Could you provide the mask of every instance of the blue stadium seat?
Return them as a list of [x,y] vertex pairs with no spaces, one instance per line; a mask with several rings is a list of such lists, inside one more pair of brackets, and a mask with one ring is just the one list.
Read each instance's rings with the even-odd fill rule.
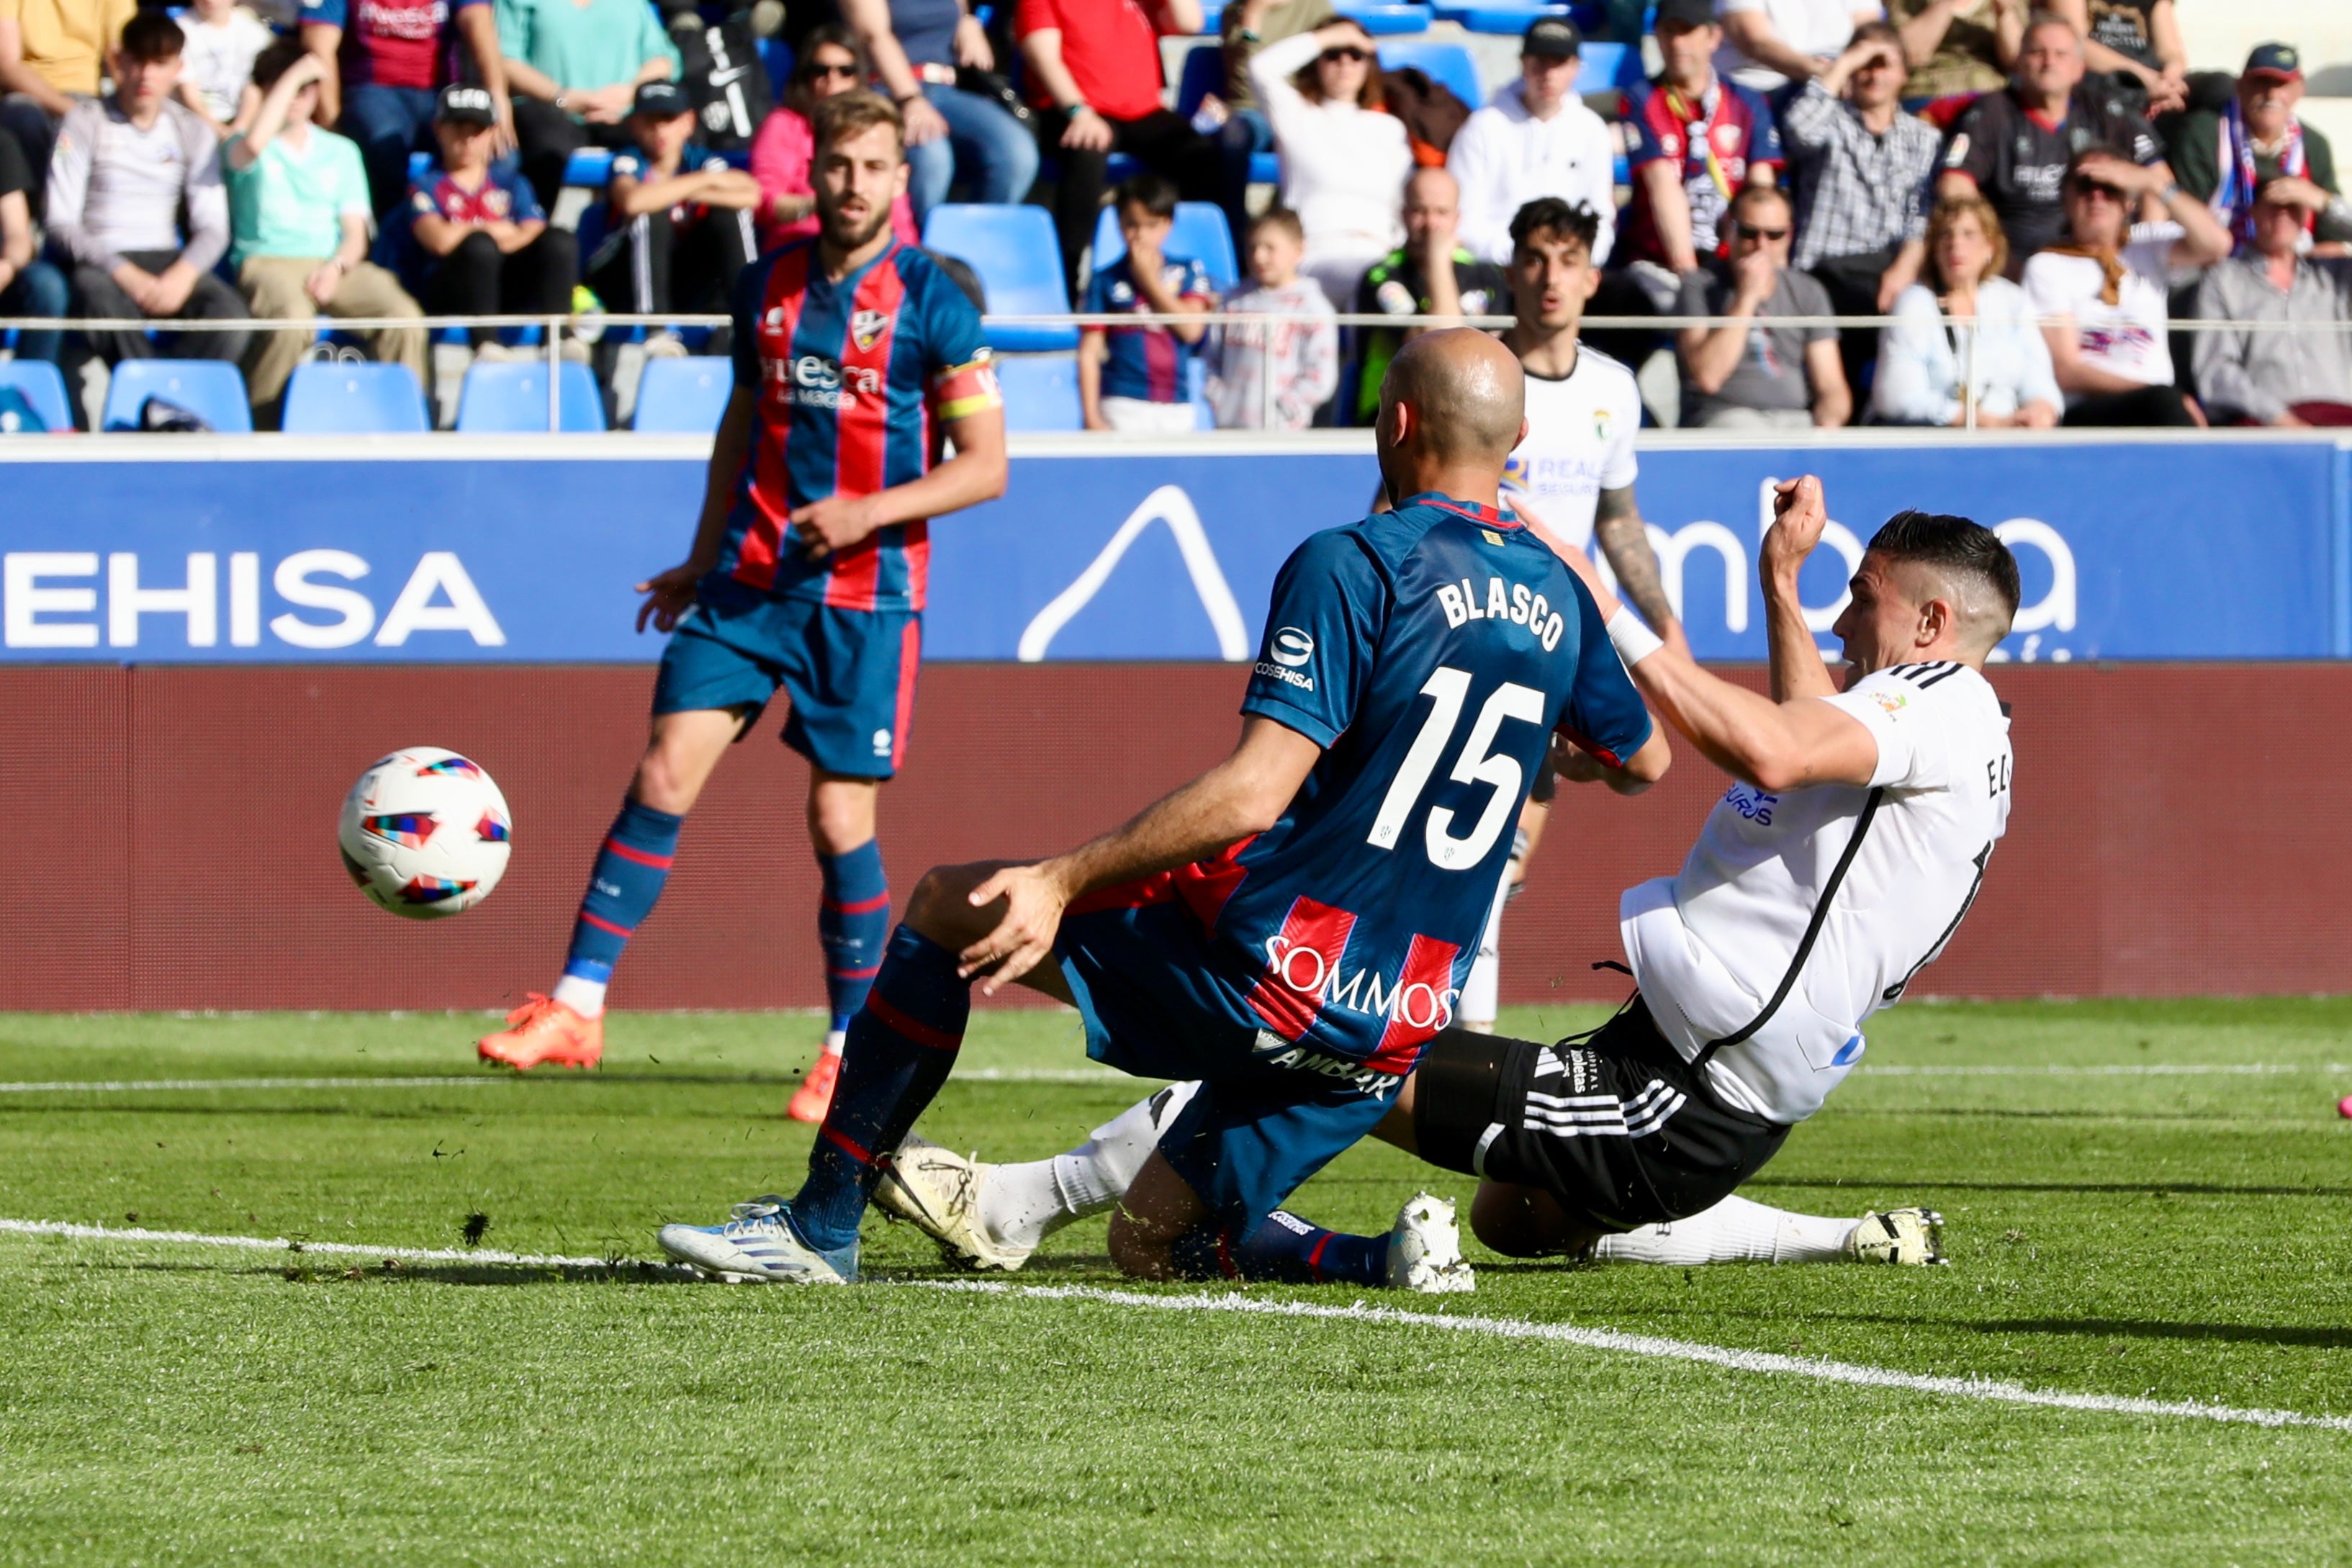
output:
[[1220,0],[1204,0],[1202,6],[1203,17],[1201,32],[1203,37],[1217,37],[1221,32],[1222,14],[1223,7]]
[[1454,92],[1465,104],[1475,110],[1487,102],[1474,58],[1464,46],[1448,40],[1404,39],[1379,44],[1378,50],[1382,68],[1393,70],[1408,67],[1417,67],[1434,81]]
[[1208,94],[1223,92],[1224,79],[1222,48],[1217,43],[1195,46],[1185,57],[1180,74],[1174,112],[1189,121]]
[[1003,354],[995,360],[996,372],[1004,399],[1008,431],[1075,431],[1084,428],[1075,355],[1067,354]]
[[[991,314],[1028,315],[1068,313],[1070,305],[1062,268],[1061,252],[1051,217],[1045,208],[1026,205],[942,204],[929,213],[923,236],[924,247],[963,259],[980,276]],[[1074,326],[991,326],[987,336],[993,348],[1008,352],[1067,350],[1076,347],[1077,333]]]
[[648,357],[637,390],[631,428],[641,433],[709,435],[717,431],[733,391],[732,360],[725,356]]
[[430,152],[419,150],[410,153],[406,171],[411,182],[420,181],[437,163],[436,155]]
[[1570,17],[1571,7],[1564,4],[1508,4],[1450,3],[1446,0],[1436,0],[1434,10],[1439,19],[1456,23],[1471,33],[1515,36],[1521,34],[1540,16]]
[[422,433],[431,430],[423,390],[413,370],[401,363],[309,362],[297,366],[286,393],[281,428],[288,434]]
[[793,50],[782,37],[773,35],[758,38],[756,53],[767,74],[772,99],[781,104],[794,64]]
[[1643,62],[1640,47],[1625,44],[1587,41],[1580,51],[1580,71],[1574,89],[1579,96],[1591,95],[1631,85],[1643,78]]
[[[1170,254],[1199,259],[1208,269],[1213,286],[1222,293],[1234,289],[1239,276],[1235,247],[1223,210],[1213,203],[1181,202],[1166,247]],[[1125,255],[1126,247],[1113,207],[1106,205],[1099,215],[1093,242],[1093,267],[1098,270]]]
[[608,184],[614,154],[613,150],[585,146],[572,153],[567,163],[562,182],[563,185],[602,189]]
[[1408,35],[1426,32],[1433,18],[1431,6],[1422,4],[1393,4],[1372,0],[1359,4],[1352,0],[1343,0],[1334,7],[1341,16],[1356,22],[1373,36]]
[[106,431],[134,431],[141,428],[141,409],[151,395],[161,397],[202,417],[220,434],[250,434],[252,427],[247,387],[236,365],[228,361],[189,359],[124,359],[113,368],[100,426]]
[[[513,434],[547,433],[549,401],[546,362],[538,359],[488,363],[477,362],[468,368],[462,388],[455,429],[463,434]],[[587,365],[565,360],[560,366],[560,429],[566,433],[601,433],[606,429],[601,395]]]
[[16,390],[51,432],[69,432],[75,428],[67,385],[58,366],[47,361],[15,359],[0,363],[0,385]]

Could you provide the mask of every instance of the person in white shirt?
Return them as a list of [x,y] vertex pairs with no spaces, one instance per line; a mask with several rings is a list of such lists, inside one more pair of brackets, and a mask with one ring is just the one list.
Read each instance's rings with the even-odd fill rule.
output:
[[1725,28],[1726,40],[1717,54],[1717,71],[1757,91],[1772,94],[1823,73],[1849,45],[1857,26],[1886,17],[1882,4],[1854,4],[1853,0],[1716,0],[1716,11]]
[[197,0],[178,20],[186,40],[179,100],[204,117],[222,138],[248,128],[258,107],[262,92],[251,83],[252,68],[258,54],[274,41],[275,35],[257,15],[234,0]]
[[[2074,153],[2060,187],[2068,226],[2066,242],[2038,252],[2026,263],[2022,284],[2034,314],[2045,319],[2043,329],[2058,384],[2068,397],[2063,424],[2072,426],[2203,426],[2207,422],[2194,400],[2175,385],[2168,340],[2168,282],[2171,272],[2205,267],[2230,255],[2231,239],[2204,203],[2180,190],[2163,163],[2144,167],[2102,149]],[[2129,214],[2150,195],[2162,200],[2171,222],[2133,226]]]
[[[2007,716],[1981,668],[2013,620],[2021,586],[2014,559],[1994,533],[1965,519],[1907,511],[1872,539],[1836,626],[1849,670],[1843,692],[1823,662],[1798,595],[1798,574],[1828,521],[1818,479],[1784,482],[1760,553],[1771,658],[1769,697],[1706,673],[1678,639],[1661,643],[1589,577],[1639,688],[1662,715],[1736,781],[1709,816],[1679,874],[1632,888],[1620,900],[1621,935],[1640,994],[1601,1028],[1549,1046],[1448,1028],[1433,1041],[1377,1136],[1444,1168],[1480,1176],[1472,1225],[1485,1245],[1506,1255],[1691,1264],[1743,1259],[1939,1262],[1940,1216],[1912,1208],[1853,1220],[1788,1214],[1734,1195],[1863,1058],[1867,1017],[1897,999],[1952,938],[1976,898],[2009,818],[2013,769]],[[1069,1153],[1024,1165],[983,1165],[913,1137],[903,1143],[876,1201],[983,1267],[1016,1268],[1052,1229],[1114,1204],[1151,1151],[1182,1086],[1133,1107]],[[1587,780],[1597,763],[1568,747],[1561,775]]]
[[1336,393],[1339,380],[1339,336],[1332,307],[1318,286],[1298,272],[1304,254],[1303,228],[1296,214],[1276,205],[1256,217],[1248,232],[1247,256],[1255,287],[1224,301],[1226,313],[1286,315],[1293,321],[1226,324],[1213,330],[1206,392],[1220,428],[1301,430],[1310,427],[1318,409]]
[[1995,208],[1981,196],[1970,195],[1943,200],[1928,220],[1927,268],[1931,283],[1913,283],[1897,295],[1892,312],[1897,321],[1883,332],[1873,394],[1875,415],[1883,424],[1958,427],[1969,425],[1971,405],[1977,428],[2049,428],[2058,421],[2063,399],[2052,371],[2049,351],[2023,289],[2005,279],[2008,245]]
[[1447,154],[1447,167],[1461,189],[1459,231],[1462,244],[1479,258],[1502,266],[1512,258],[1512,220],[1525,205],[1545,195],[1584,205],[1601,216],[1601,227],[1591,247],[1595,266],[1609,260],[1615,237],[1614,149],[1607,125],[1574,95],[1582,37],[1566,18],[1544,17],[1529,26],[1523,39],[1520,79],[1499,90],[1493,104],[1476,110],[1458,131]]
[[1282,204],[1298,215],[1306,236],[1305,270],[1336,306],[1351,300],[1365,270],[1394,249],[1402,237],[1402,188],[1414,162],[1403,121],[1384,111],[1373,40],[1359,23],[1343,19],[1262,47],[1249,60],[1250,83],[1271,123],[1280,158]]

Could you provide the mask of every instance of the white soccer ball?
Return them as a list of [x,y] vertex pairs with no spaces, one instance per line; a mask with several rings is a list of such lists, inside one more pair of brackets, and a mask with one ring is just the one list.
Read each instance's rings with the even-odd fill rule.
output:
[[395,752],[372,763],[351,790],[341,810],[338,838],[345,868],[363,893],[380,907],[406,919],[429,920],[457,914],[481,902],[498,884],[509,863],[512,828],[510,812],[501,793],[480,764],[446,749],[418,747]]

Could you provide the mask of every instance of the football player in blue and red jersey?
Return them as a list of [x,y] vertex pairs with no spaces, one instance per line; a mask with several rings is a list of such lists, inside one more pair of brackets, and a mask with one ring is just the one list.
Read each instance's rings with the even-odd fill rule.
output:
[[1140,1076],[1204,1079],[1132,1186],[1111,1230],[1112,1255],[1126,1272],[1159,1278],[1214,1270],[1221,1251],[1292,1245],[1296,1233],[1264,1222],[1289,1193],[1380,1121],[1429,1039],[1449,1024],[1531,779],[1554,731],[1565,733],[1629,793],[1663,774],[1668,751],[1611,646],[1591,595],[1546,545],[1496,506],[1505,461],[1524,435],[1522,371],[1507,349],[1485,334],[1462,329],[1417,338],[1390,364],[1377,428],[1381,472],[1395,508],[1308,538],[1278,574],[1235,752],[1112,834],[1042,864],[935,868],[919,886],[850,1037],[839,1085],[796,1197],[751,1199],[720,1226],[665,1226],[664,1248],[710,1274],[828,1284],[856,1278],[859,1222],[886,1161],[948,1076],[963,1037],[973,978],[991,993],[1016,980],[1076,1007],[1094,1058]]
[[688,560],[644,584],[639,622],[674,634],[659,668],[650,743],[593,869],[562,980],[478,1045],[480,1057],[525,1069],[542,1061],[590,1066],[601,1057],[604,987],[629,936],[652,909],[671,866],[682,822],[720,757],[782,686],[791,698],[782,739],[812,764],[807,816],[824,885],[818,921],[835,1030],[789,1113],[816,1121],[829,1101],[843,1033],[880,966],[890,903],[875,832],[877,790],[903,762],[919,661],[929,556],[926,520],[1000,496],[1007,475],[1002,406],[976,308],[942,269],[890,233],[889,209],[907,182],[900,114],[888,101],[861,90],[830,99],[816,110],[814,177],[821,232],[761,257],[737,279],[734,307],[735,389],[714,445],[699,527]]

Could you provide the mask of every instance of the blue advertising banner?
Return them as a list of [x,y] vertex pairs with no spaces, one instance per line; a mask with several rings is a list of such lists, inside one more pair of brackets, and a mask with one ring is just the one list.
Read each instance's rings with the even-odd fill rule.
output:
[[[694,445],[638,437],[387,441],[330,458],[301,439],[184,437],[187,461],[163,456],[147,437],[136,450],[85,440],[56,458],[22,441],[0,448],[0,658],[16,660],[626,662],[657,658],[661,639],[636,633],[634,584],[685,553],[705,469]],[[1855,436],[1799,448],[1664,436],[1643,447],[1637,492],[1666,577],[1702,658],[1760,660],[1765,645],[1753,568],[1773,478],[1822,474],[1835,521],[1804,583],[1812,621],[1826,637],[1852,566],[1877,522],[1906,507],[1964,513],[1998,528],[2021,560],[2025,604],[2003,655],[2021,660],[2300,658],[2352,656],[2352,498],[2345,455],[2326,440],[1902,440]],[[934,659],[1248,659],[1275,572],[1308,532],[1359,518],[1371,502],[1377,469],[1360,433],[1336,433],[1297,447],[1197,440],[1145,451],[1061,437],[1017,445],[1007,497],[935,525],[926,653]]]

